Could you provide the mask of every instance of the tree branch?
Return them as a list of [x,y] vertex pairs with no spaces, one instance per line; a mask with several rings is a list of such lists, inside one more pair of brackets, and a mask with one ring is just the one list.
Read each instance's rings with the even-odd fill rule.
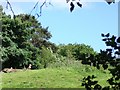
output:
[[46,4],[46,0],[45,0],[41,6],[40,7],[40,17],[42,13],[42,9],[45,4]]
[[7,0],[6,0],[7,2],[7,7],[6,7],[8,10],[8,4],[10,8],[13,15],[14,20],[15,18],[15,14],[9,1]]
[[31,14],[34,9],[35,9],[39,2],[40,1],[38,1],[33,8],[30,13]]
[[[40,5],[40,9],[39,13],[36,13],[35,15],[36,17],[36,14],[38,19],[40,17],[42,13],[42,9],[45,4],[47,3],[46,0],[41,4],[43,5]],[[38,6],[39,2],[40,1],[38,1],[33,8],[30,13],[31,15],[33,11],[37,6]],[[49,2],[49,4],[50,4],[50,3]]]

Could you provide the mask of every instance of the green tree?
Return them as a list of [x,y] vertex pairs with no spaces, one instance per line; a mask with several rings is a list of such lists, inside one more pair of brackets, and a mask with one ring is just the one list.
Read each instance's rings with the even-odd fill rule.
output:
[[60,54],[60,55],[72,58],[75,58],[77,60],[82,60],[85,58],[83,57],[88,57],[90,54],[95,55],[96,53],[93,48],[92,49],[89,45],[81,44],[69,44],[67,45],[59,45],[58,54]]
[[[51,34],[46,30],[48,29],[43,28],[40,23],[36,20],[34,16],[31,16],[26,14],[22,14],[15,16],[17,18],[13,19],[12,19],[10,15],[6,15],[6,14],[2,12],[2,9],[0,9],[2,13],[2,32],[0,32],[0,36],[2,40],[1,55],[2,59],[1,60],[3,69],[4,68],[8,67],[8,68],[12,67],[15,68],[19,68],[28,67],[28,66],[30,63],[37,68],[38,68],[41,59],[40,55],[41,51],[40,51],[41,49],[37,47],[47,46],[46,47],[50,45],[46,45],[47,42],[52,45],[53,44],[48,41],[47,41],[51,36]],[[37,41],[35,38],[36,36],[41,39],[38,40],[40,41],[44,40],[44,42],[40,42],[36,44]],[[33,43],[32,40],[36,40],[36,42]],[[44,43],[45,41],[46,43]],[[41,33],[38,33],[39,32]]]

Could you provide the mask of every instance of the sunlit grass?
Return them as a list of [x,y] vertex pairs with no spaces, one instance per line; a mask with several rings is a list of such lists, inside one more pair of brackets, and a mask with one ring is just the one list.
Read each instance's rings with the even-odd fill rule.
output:
[[103,87],[104,86],[109,84],[106,82],[107,79],[111,77],[112,76],[108,73],[110,72],[104,72],[101,70],[97,70],[96,68],[88,66],[82,65],[79,66],[67,67],[51,68],[49,68],[37,70],[28,70],[19,72],[9,73],[3,73],[2,83],[2,87],[5,88],[82,88],[81,84],[82,82],[83,77],[90,75],[91,75],[95,74],[94,75],[98,77],[95,79],[99,80],[99,85],[100,83]]

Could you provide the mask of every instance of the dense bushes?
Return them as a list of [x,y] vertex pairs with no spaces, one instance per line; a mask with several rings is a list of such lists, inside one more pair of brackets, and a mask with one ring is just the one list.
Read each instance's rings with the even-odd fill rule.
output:
[[98,54],[93,50],[94,49],[89,46],[90,45],[80,44],[69,44],[67,45],[59,45],[58,54],[62,55],[63,56],[71,58],[75,58],[77,60],[83,60],[84,58],[89,56],[90,54],[94,55]]

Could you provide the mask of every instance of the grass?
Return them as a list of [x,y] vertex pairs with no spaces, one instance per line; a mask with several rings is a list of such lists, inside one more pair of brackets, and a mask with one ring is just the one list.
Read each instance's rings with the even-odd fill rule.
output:
[[111,76],[108,71],[104,72],[101,70],[97,70],[96,68],[88,66],[81,65],[77,66],[73,65],[72,67],[65,67],[53,68],[49,68],[37,70],[28,70],[19,72],[9,73],[3,73],[2,76],[2,88],[82,88],[81,84],[82,82],[83,77],[90,75],[91,75],[95,74],[94,75],[98,77],[95,79],[99,80],[99,84],[103,86],[108,85],[108,83],[106,81],[107,79],[111,77]]

